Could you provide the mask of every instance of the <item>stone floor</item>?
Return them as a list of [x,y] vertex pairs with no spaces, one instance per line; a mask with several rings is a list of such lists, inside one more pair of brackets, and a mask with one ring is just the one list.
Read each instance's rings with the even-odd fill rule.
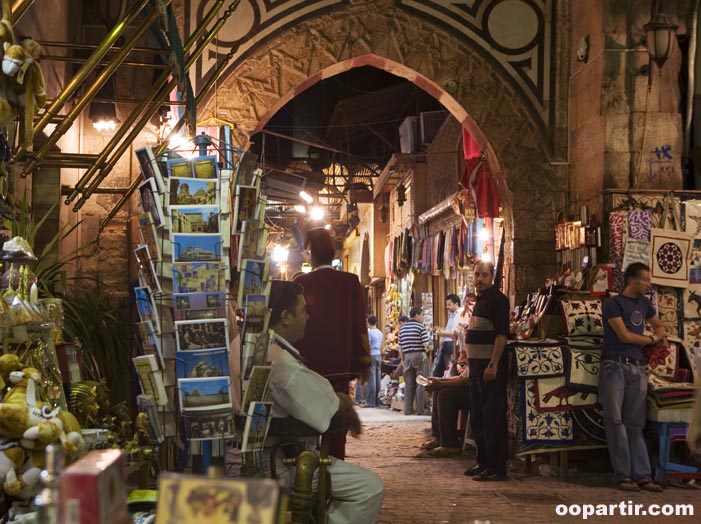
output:
[[[463,470],[474,462],[474,455],[471,451],[456,459],[416,459],[420,444],[428,438],[429,417],[405,417],[399,413],[382,408],[367,408],[358,410],[364,423],[364,432],[359,439],[348,438],[347,460],[373,470],[384,480],[386,489],[385,499],[379,524],[448,524],[574,523],[579,522],[610,524],[631,523],[631,524],[701,522],[701,490],[671,487],[661,494],[625,493],[612,488],[608,483],[610,475],[602,472],[577,472],[573,468],[567,482],[562,482],[553,477],[525,473],[522,462],[518,461],[512,465],[516,471],[508,482],[490,483],[475,482],[463,475]],[[558,516],[554,509],[560,504],[617,504],[628,501],[635,504],[694,504],[695,517],[667,516],[651,517],[637,516],[590,516],[585,522],[581,516]],[[571,459],[570,466],[577,469],[577,461]],[[588,469],[586,464],[579,464],[579,469]]]

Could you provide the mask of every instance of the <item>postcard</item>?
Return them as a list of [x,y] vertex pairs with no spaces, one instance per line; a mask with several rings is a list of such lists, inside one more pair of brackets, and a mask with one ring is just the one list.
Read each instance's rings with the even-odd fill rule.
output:
[[270,259],[263,261],[244,259],[239,266],[239,286],[237,300],[237,304],[243,304],[245,295],[262,295],[260,294],[270,295],[267,291],[269,284],[268,280]]
[[156,181],[156,189],[160,194],[164,194],[166,190],[166,186],[164,180],[160,167],[150,146],[146,146],[135,151],[144,180],[151,178]]
[[162,199],[157,190],[155,179],[150,178],[139,185],[140,200],[143,211],[151,217],[151,221],[159,228],[165,226],[165,219],[162,204]]
[[187,435],[190,440],[200,440],[230,438],[234,437],[235,432],[233,412],[229,410],[225,410],[218,412],[188,413],[186,417],[181,417],[181,421],[188,429]]
[[161,443],[164,441],[164,435],[156,400],[153,396],[144,394],[137,395],[137,408],[139,412],[147,413],[149,426],[148,427],[150,439],[154,442]]
[[228,351],[226,348],[212,350],[180,351],[176,352],[176,366],[178,378],[203,378],[212,377],[229,376]]
[[150,288],[146,287],[136,287],[134,290],[137,309],[141,322],[151,321],[156,332],[160,333],[160,322]]
[[268,198],[267,196],[261,196],[258,198],[257,205],[255,215],[255,219],[264,222],[265,218],[265,214],[267,206]]
[[182,234],[174,233],[172,238],[174,253],[174,262],[217,261],[221,259],[222,239],[220,235],[216,234]]
[[265,295],[246,295],[244,307],[245,317],[245,325],[244,329],[246,334],[259,334],[267,330],[270,312],[268,308],[268,297]]
[[[226,310],[226,294],[222,292],[214,293],[188,293],[182,294],[178,293],[174,294],[174,304],[173,311],[175,320],[194,320],[197,313],[201,311],[208,312],[207,316],[199,318],[225,318],[227,313]],[[208,315],[213,314],[213,316]]]
[[171,233],[185,233],[190,234],[205,233],[220,233],[219,220],[219,208],[215,206],[204,206],[200,207],[184,206],[170,206],[169,211],[170,215]]
[[254,367],[257,366],[264,366],[267,362],[267,356],[270,345],[272,343],[274,331],[269,330],[259,334],[248,334],[244,336],[241,353],[242,363],[241,368],[242,372],[241,375],[244,381],[249,380]]
[[228,348],[227,323],[227,319],[217,319],[213,320],[175,321],[176,341],[178,351],[188,351],[205,349]]
[[167,404],[168,400],[161,371],[154,355],[136,356],[132,359],[137,372],[143,393],[154,397],[158,405],[162,406]]
[[138,340],[142,353],[146,355],[152,354],[157,356],[162,368],[165,365],[163,355],[161,349],[159,337],[157,335],[152,322],[150,321],[140,322],[136,323]]
[[245,478],[231,478],[215,479],[199,476],[165,473],[159,476],[159,491],[156,524],[190,524],[194,522],[210,524],[236,524],[245,523],[274,524],[284,521],[279,519],[279,506],[280,488],[277,481],[269,479]]
[[143,287],[149,287],[153,292],[158,293],[162,292],[161,286],[151,256],[149,248],[145,243],[137,247],[134,252],[139,270],[140,279]]
[[216,156],[202,156],[198,157],[195,157],[190,160],[193,167],[193,172],[194,178],[201,179],[217,179],[219,174],[219,170]]
[[239,266],[244,259],[263,259],[265,256],[266,246],[268,238],[269,230],[268,226],[263,221],[255,220],[244,220],[243,231],[239,247],[238,260]]
[[264,447],[265,439],[272,420],[272,403],[260,402],[252,402],[249,406],[246,418],[246,422],[243,434],[241,452],[252,452],[261,451]]
[[245,152],[240,155],[236,171],[235,182],[236,186],[253,186],[256,178],[257,163],[258,159],[257,155],[249,152]]
[[171,177],[169,180],[169,205],[174,205],[215,206],[218,204],[217,197],[217,181],[189,178],[175,178]]
[[173,159],[169,159],[167,162],[167,169],[169,178],[176,177],[189,178],[193,178],[193,174],[192,165],[189,159],[185,158],[177,158]]
[[161,260],[161,254],[160,252],[158,238],[155,226],[153,223],[149,214],[143,213],[139,217],[137,222],[141,244],[147,245],[153,261],[157,261]]
[[252,369],[249,379],[245,385],[245,393],[242,405],[242,412],[247,413],[251,402],[261,402],[265,400],[266,393],[268,386],[269,378],[272,368],[270,365],[263,366],[256,365]]
[[234,217],[233,221],[232,234],[240,234],[243,229],[243,224],[245,220],[255,219],[256,209],[258,198],[258,189],[253,186],[237,186],[234,210]]
[[230,387],[230,377],[217,377],[214,378],[178,379],[180,405],[181,411],[194,411],[211,410],[231,408]]
[[173,289],[174,293],[218,292],[224,287],[224,265],[220,263],[210,262],[195,262],[191,263],[173,263]]

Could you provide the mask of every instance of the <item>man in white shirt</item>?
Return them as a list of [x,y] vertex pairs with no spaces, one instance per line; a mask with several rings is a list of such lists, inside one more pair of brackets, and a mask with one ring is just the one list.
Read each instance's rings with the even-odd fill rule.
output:
[[[308,317],[302,287],[294,282],[274,280],[271,288],[269,306],[271,310],[270,327],[276,333],[267,358],[273,365],[270,377],[269,386],[273,401],[273,416],[278,417],[292,416],[320,433],[327,431],[334,417],[339,415],[344,424],[349,424],[351,435],[360,433],[360,423],[354,410],[352,400],[346,395],[336,393],[328,380],[306,367],[299,353],[292,344],[303,337]],[[328,470],[331,476],[331,500],[328,511],[328,524],[342,524],[375,523],[381,509],[384,493],[383,481],[371,471],[332,457]],[[285,488],[293,485],[294,467],[278,465],[277,469],[280,482]]]
[[449,369],[454,349],[454,344],[457,338],[457,330],[459,317],[457,313],[461,304],[460,298],[454,294],[448,294],[446,297],[446,307],[448,314],[448,318],[446,326],[443,330],[438,329],[436,334],[440,337],[439,342],[439,349],[436,355],[432,371],[432,376],[437,377],[443,377],[447,369]]

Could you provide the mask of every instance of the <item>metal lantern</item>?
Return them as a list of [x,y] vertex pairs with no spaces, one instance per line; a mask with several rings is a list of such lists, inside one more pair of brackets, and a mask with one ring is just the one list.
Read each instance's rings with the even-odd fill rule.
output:
[[674,37],[678,26],[669,22],[666,16],[658,12],[658,4],[657,0],[653,0],[651,11],[651,20],[643,26],[646,36],[646,45],[648,53],[651,59],[657,65],[658,69],[662,68],[671,51]]

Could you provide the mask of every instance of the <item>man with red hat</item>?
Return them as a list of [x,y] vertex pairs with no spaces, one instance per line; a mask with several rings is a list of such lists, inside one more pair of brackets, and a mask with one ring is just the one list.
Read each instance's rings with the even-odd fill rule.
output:
[[[337,392],[349,394],[349,381],[359,377],[364,383],[368,376],[371,360],[366,322],[366,310],[363,290],[357,276],[351,273],[333,270],[332,266],[335,250],[330,233],[323,228],[315,228],[308,232],[304,245],[311,255],[312,272],[298,276],[293,279],[303,286],[309,320],[303,339],[296,345],[309,368],[327,378]],[[342,460],[345,458],[346,432],[340,432],[331,436],[330,455]]]

